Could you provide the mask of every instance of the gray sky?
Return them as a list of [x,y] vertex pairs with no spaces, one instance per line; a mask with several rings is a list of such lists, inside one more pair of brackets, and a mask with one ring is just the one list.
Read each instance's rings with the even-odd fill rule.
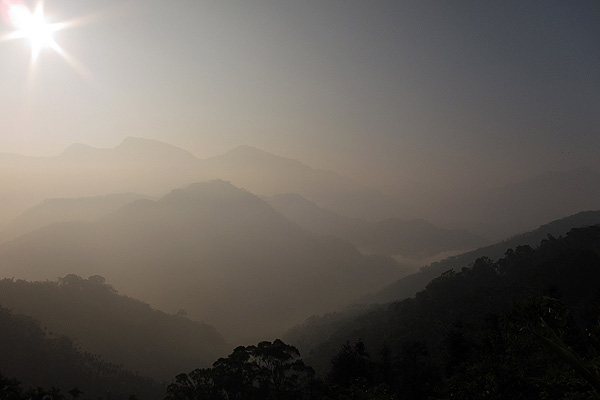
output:
[[[504,182],[526,178],[551,169],[565,169],[585,165],[600,169],[600,1],[455,1],[261,0],[225,1],[177,0],[46,0],[46,18],[52,22],[79,19],[79,24],[55,33],[55,40],[76,62],[76,66],[48,48],[41,53],[33,69],[30,65],[30,49],[24,40],[0,42],[0,151],[36,155],[55,155],[75,141],[98,147],[114,147],[126,136],[153,138],[183,147],[200,157],[215,155],[244,143],[318,167],[338,170],[356,178],[381,183],[409,180],[466,185],[483,182]],[[11,30],[3,24],[0,35]]]

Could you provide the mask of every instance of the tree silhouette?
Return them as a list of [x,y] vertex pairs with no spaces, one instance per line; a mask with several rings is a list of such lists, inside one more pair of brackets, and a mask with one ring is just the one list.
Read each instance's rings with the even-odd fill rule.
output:
[[314,375],[312,368],[306,366],[300,358],[300,353],[295,347],[286,344],[279,339],[272,342],[264,341],[255,346],[238,346],[228,357],[218,359],[210,369],[198,369],[186,374],[179,374],[167,388],[166,399],[210,400],[233,399],[244,400],[263,399],[300,400],[308,396]]
[[333,383],[347,387],[356,382],[361,378],[368,379],[370,371],[370,362],[369,355],[366,351],[364,343],[360,339],[356,342],[352,346],[348,340],[341,348],[338,354],[332,360],[332,367],[329,378]]

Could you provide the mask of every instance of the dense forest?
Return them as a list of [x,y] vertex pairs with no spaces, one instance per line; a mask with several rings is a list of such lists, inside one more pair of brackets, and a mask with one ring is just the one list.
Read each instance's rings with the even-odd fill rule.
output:
[[125,370],[122,366],[106,362],[100,356],[80,350],[69,337],[52,334],[42,328],[39,322],[29,317],[15,314],[4,308],[0,308],[0,330],[1,334],[0,347],[1,360],[0,371],[0,399],[45,399],[76,398],[80,396],[84,398],[127,398],[134,395],[141,399],[158,399],[163,388],[161,384]]
[[600,355],[600,289],[597,284],[600,274],[600,226],[572,229],[565,237],[547,236],[536,249],[526,245],[507,250],[504,257],[495,262],[485,256],[459,271],[449,270],[434,280],[413,298],[393,303],[352,319],[339,327],[329,340],[316,347],[307,358],[307,364],[321,367],[316,374],[300,360],[297,349],[279,341],[238,348],[227,359],[220,359],[210,368],[179,375],[167,391],[167,399],[281,399],[520,399],[598,399]]
[[36,319],[52,332],[77,339],[77,345],[94,354],[100,354],[111,362],[122,364],[127,369],[158,380],[167,380],[182,370],[196,366],[208,366],[214,359],[231,349],[213,327],[186,318],[184,309],[174,316],[154,309],[145,303],[119,294],[99,276],[92,276],[87,279],[71,274],[54,281],[31,282],[8,279],[0,280],[0,304],[16,312]]
[[385,303],[415,296],[417,292],[425,288],[430,281],[449,269],[460,271],[464,266],[473,264],[478,258],[485,257],[496,260],[504,256],[506,249],[527,245],[536,246],[549,235],[557,237],[564,235],[572,228],[600,224],[600,211],[594,211],[590,210],[577,213],[545,224],[534,230],[515,235],[505,240],[464,253],[446,258],[422,267],[419,272],[402,278],[376,293],[366,298],[367,302]]
[[375,387],[383,384],[400,398],[469,398],[495,399],[508,398],[594,398],[600,363],[600,289],[600,226],[572,229],[565,237],[546,237],[536,249],[526,245],[507,250],[504,257],[495,262],[484,256],[459,271],[449,270],[434,280],[413,298],[378,307],[359,316],[336,321],[336,328],[322,344],[301,339],[314,336],[308,323],[303,333],[300,328],[285,340],[297,345],[306,356],[305,361],[316,369],[319,374],[332,376],[332,367],[344,367],[343,382],[360,382]]
[[[303,361],[297,348],[280,340],[238,347],[227,357],[219,358],[212,367],[183,371],[174,378],[163,393],[166,399],[517,399],[596,399],[600,388],[600,321],[598,317],[600,309],[600,226],[573,229],[563,237],[547,236],[536,249],[526,245],[507,250],[504,257],[496,261],[483,257],[458,271],[450,270],[435,279],[413,298],[378,307],[340,324],[327,340],[313,347]],[[60,344],[74,355],[79,354],[67,339],[49,339],[36,323],[18,318],[3,310],[3,323],[7,333],[12,326],[31,333],[12,333],[12,338],[37,340],[38,346],[5,343],[4,353],[10,350],[22,360],[34,360]],[[84,387],[86,369],[81,369],[71,378],[80,379],[82,383],[68,382],[73,387]],[[7,375],[3,382],[5,392],[19,389],[19,385]],[[60,377],[49,375],[45,385],[59,387]],[[11,374],[25,380],[26,368]],[[69,368],[60,368],[67,376]]]

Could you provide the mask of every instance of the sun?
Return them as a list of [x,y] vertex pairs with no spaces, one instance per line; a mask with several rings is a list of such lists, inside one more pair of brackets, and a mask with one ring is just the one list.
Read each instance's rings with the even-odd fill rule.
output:
[[0,0],[0,15],[4,23],[10,27],[12,31],[0,37],[0,42],[18,39],[23,39],[30,43],[31,53],[30,71],[32,79],[37,64],[37,60],[41,52],[46,49],[51,50],[65,60],[70,67],[83,78],[93,84],[94,80],[89,70],[55,41],[54,34],[59,31],[88,23],[100,14],[94,15],[58,22],[49,22],[44,12],[44,0],[38,0],[34,8],[29,8],[24,0]]
[[7,6],[7,15],[9,23],[16,29],[9,36],[10,39],[26,39],[29,43],[31,48],[32,60],[36,60],[41,51],[46,48],[50,48],[60,53],[60,48],[53,38],[55,32],[64,28],[64,24],[47,22],[44,15],[43,3],[39,2],[32,12],[26,4],[19,2],[10,2]]

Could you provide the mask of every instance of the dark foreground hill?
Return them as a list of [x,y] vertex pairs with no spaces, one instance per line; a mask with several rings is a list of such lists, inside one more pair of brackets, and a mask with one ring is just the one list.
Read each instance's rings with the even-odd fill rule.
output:
[[504,257],[495,262],[488,258],[480,258],[469,268],[465,267],[458,272],[450,270],[432,281],[413,298],[378,307],[355,317],[337,321],[335,328],[321,343],[307,347],[312,327],[310,323],[295,329],[288,335],[287,341],[298,345],[309,356],[307,362],[323,374],[332,368],[329,376],[348,383],[361,381],[365,385],[387,384],[399,398],[424,399],[450,399],[454,398],[501,399],[507,398],[588,399],[597,398],[596,390],[600,389],[600,325],[597,317],[600,307],[600,225],[577,228],[560,238],[546,237],[536,249],[525,245],[508,250]]
[[[51,390],[49,398],[57,392],[70,398],[68,392],[75,388],[82,392],[80,397],[86,399],[104,398],[117,399],[126,399],[133,394],[140,399],[160,399],[165,387],[150,379],[141,377],[125,370],[121,366],[103,361],[101,357],[78,349],[68,337],[52,335],[45,330],[38,321],[26,316],[16,315],[0,306],[0,363],[0,398],[5,399],[32,398],[42,398],[46,390]],[[20,393],[25,397],[18,397],[18,388],[29,393]]]
[[101,355],[105,360],[121,365],[130,370],[162,381],[170,378],[179,371],[195,366],[206,366],[215,358],[225,354],[229,349],[222,338],[213,327],[190,320],[181,315],[169,315],[151,308],[148,304],[120,295],[99,276],[92,276],[87,280],[75,275],[69,275],[56,281],[33,282],[5,279],[0,281],[0,304],[11,309],[15,312],[33,317],[52,332],[70,337],[85,351]]
[[365,297],[363,302],[345,310],[309,318],[304,324],[305,329],[295,327],[288,332],[286,339],[298,346],[304,352],[324,341],[337,329],[340,324],[351,323],[358,315],[381,308],[378,304],[385,304],[413,297],[422,290],[432,281],[447,271],[459,272],[462,268],[472,266],[478,258],[485,257],[494,261],[503,257],[508,249],[515,248],[519,246],[535,246],[549,237],[559,237],[565,234],[575,227],[585,227],[600,224],[600,211],[586,211],[548,223],[533,231],[518,235],[504,241],[440,261],[421,268],[419,272],[403,277],[380,291]]
[[183,308],[190,317],[216,325],[218,330],[231,337],[269,337],[313,314],[337,309],[391,282],[399,276],[398,266],[391,258],[362,255],[350,244],[339,239],[318,236],[304,231],[273,210],[267,203],[248,192],[220,180],[191,185],[185,189],[175,190],[157,201],[141,200],[132,203],[93,223],[59,223],[37,230],[0,247],[0,271],[4,276],[29,279],[52,279],[74,273],[83,276],[102,275],[121,292],[172,313]]

